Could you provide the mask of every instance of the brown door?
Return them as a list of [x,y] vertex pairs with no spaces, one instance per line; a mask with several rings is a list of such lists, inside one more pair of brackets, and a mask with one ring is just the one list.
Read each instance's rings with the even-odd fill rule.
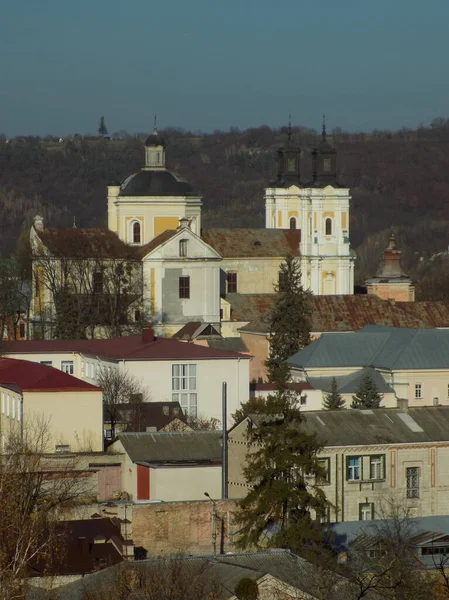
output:
[[137,465],[137,500],[150,500],[150,487],[149,489],[150,481],[150,473],[149,468],[141,465]]
[[109,466],[100,468],[98,472],[98,488],[99,500],[101,501],[119,497],[121,492],[121,466]]

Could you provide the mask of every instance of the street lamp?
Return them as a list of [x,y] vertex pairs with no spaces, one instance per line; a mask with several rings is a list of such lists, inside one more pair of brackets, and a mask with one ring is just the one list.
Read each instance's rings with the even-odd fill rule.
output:
[[216,555],[217,537],[217,518],[216,503],[211,497],[208,492],[204,492],[204,496],[206,496],[212,503],[213,510],[212,515],[212,533],[213,553],[215,557]]

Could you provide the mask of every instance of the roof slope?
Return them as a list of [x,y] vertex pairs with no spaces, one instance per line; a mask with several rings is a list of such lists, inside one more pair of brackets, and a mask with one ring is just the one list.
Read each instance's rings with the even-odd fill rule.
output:
[[[405,411],[398,409],[387,409],[381,408],[370,410],[346,409],[323,411],[308,411],[303,413],[305,427],[307,432],[316,434],[321,443],[327,446],[358,446],[409,443],[449,442],[449,406],[428,407],[410,408]],[[250,415],[251,420],[257,424],[265,418],[261,415]]]
[[140,196],[144,197],[151,196],[196,196],[187,180],[181,176],[167,169],[143,169],[125,178],[120,187],[120,196]]
[[110,339],[62,340],[35,340],[6,342],[4,346],[4,353],[16,354],[66,352],[79,352],[84,354],[114,359],[137,360],[162,360],[181,359],[196,360],[219,359],[250,359],[251,356],[230,351],[222,350],[196,344],[187,343],[172,339],[157,338],[152,342],[144,342],[140,334]]
[[372,326],[368,326],[358,332],[338,334],[325,333],[311,344],[288,359],[288,363],[293,366],[306,368],[351,367],[370,366],[381,368],[401,370],[420,369],[449,369],[449,329],[431,329],[427,330],[405,329]]
[[299,255],[300,230],[267,229],[231,228],[216,228],[212,229],[203,229],[201,233],[202,239],[219,253],[223,258],[268,257],[278,257],[283,258],[288,254]]
[[63,372],[58,369],[35,362],[23,360],[7,358],[0,358],[0,384],[14,384],[24,391],[80,391],[78,392],[100,391],[100,388]]
[[221,442],[222,433],[215,431],[190,431],[186,432],[131,433],[120,433],[118,437],[128,455],[133,462],[157,463],[174,462],[182,463],[189,462],[221,462]]
[[106,228],[102,229],[98,228],[47,228],[42,231],[38,231],[38,235],[44,245],[53,256],[60,257],[84,259],[88,258],[95,259],[119,258],[124,259],[131,259],[135,258],[135,252],[134,247],[129,246],[122,241],[115,233]]
[[[342,394],[355,394],[364,376],[368,373],[373,380],[379,392],[383,394],[388,393],[394,393],[394,390],[387,384],[385,380],[379,372],[372,368],[367,367],[348,375],[335,377],[337,384],[338,391]],[[308,381],[312,388],[329,392],[333,377],[329,376],[327,377],[309,377]]]

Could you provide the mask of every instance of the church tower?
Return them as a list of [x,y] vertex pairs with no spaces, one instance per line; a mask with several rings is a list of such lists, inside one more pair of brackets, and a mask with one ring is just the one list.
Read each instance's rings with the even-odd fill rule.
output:
[[350,191],[338,183],[337,174],[337,153],[335,148],[330,145],[327,138],[324,116],[320,142],[312,152],[312,181],[302,182],[300,166],[301,149],[291,144],[291,124],[288,129],[287,145],[278,151],[278,175],[276,181],[270,184],[265,192],[266,228],[297,229],[301,231],[300,253],[303,285],[317,295],[353,294],[354,282],[354,264],[355,254],[350,250],[349,235],[349,211]]
[[142,169],[126,178],[120,185],[108,186],[108,228],[116,233],[124,242],[135,245],[145,245],[166,230],[176,230],[181,219],[187,219],[193,232],[200,235],[202,198],[195,194],[186,180],[166,167],[166,143],[155,128],[145,143],[145,163]]

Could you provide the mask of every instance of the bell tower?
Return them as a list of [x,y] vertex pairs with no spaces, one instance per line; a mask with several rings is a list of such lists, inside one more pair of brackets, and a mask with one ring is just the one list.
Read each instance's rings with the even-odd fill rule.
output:
[[156,116],[155,116],[153,132],[148,137],[145,143],[145,163],[144,170],[161,170],[165,169],[165,142],[163,138],[159,136],[156,124]]
[[337,180],[336,163],[336,150],[328,143],[327,139],[325,119],[325,115],[323,114],[322,130],[321,135],[321,142],[312,152],[312,173],[313,171],[312,182],[314,187],[326,187],[327,185],[338,186]]

